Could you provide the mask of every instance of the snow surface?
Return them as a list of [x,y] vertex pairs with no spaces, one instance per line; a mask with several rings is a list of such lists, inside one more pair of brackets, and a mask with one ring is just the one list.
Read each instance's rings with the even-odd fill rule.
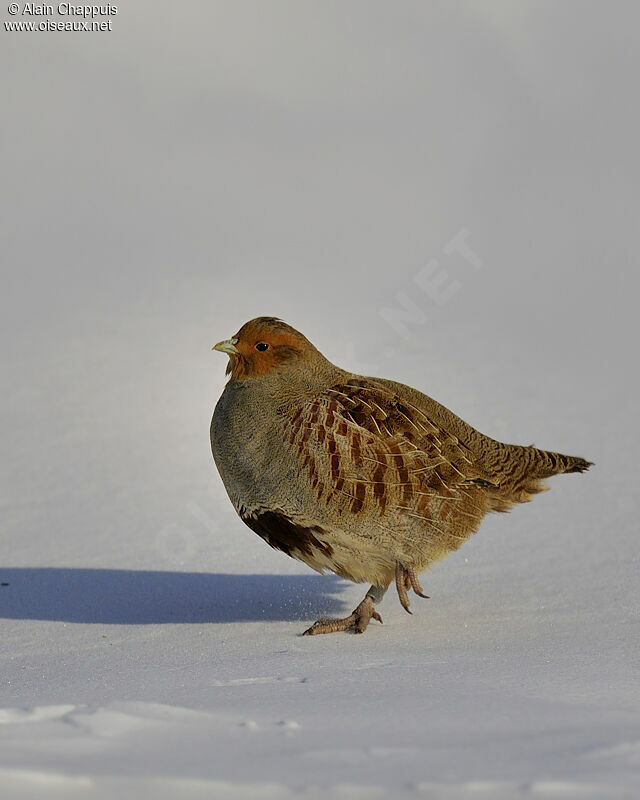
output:
[[[457,4],[333,4],[274,4],[257,31],[252,17],[264,4],[202,4],[202,26],[165,2],[122,5],[110,35],[6,35],[0,58],[12,68],[3,129],[11,148],[2,176],[7,197],[2,304],[3,454],[0,477],[0,798],[133,798],[431,798],[435,800],[633,798],[640,796],[640,710],[637,356],[637,116],[633,110],[637,23],[602,4]],[[349,613],[366,589],[314,572],[270,549],[236,518],[211,460],[207,426],[224,382],[225,357],[208,349],[257,314],[277,314],[301,329],[331,358],[346,368],[410,382],[494,437],[583,456],[597,462],[588,474],[556,477],[547,493],[505,515],[490,515],[472,541],[421,578],[430,600],[413,599],[410,617],[389,592],[366,635],[298,636],[318,616]],[[417,269],[435,257],[460,289],[445,305],[436,304],[416,284]],[[385,322],[383,308],[398,305],[398,289],[418,303],[429,319],[411,322],[407,338]],[[482,269],[445,255],[448,239],[465,228]]]
[[[3,483],[6,550],[0,574],[1,648],[0,771],[4,797],[60,796],[253,797],[383,797],[387,794],[441,798],[537,798],[630,797],[640,777],[640,720],[636,530],[631,518],[637,474],[613,453],[624,444],[613,423],[606,448],[585,424],[604,397],[591,398],[569,415],[570,400],[542,390],[533,404],[541,415],[526,427],[544,434],[544,442],[595,458],[597,465],[589,474],[556,477],[552,490],[509,514],[489,516],[478,535],[422,579],[431,600],[414,599],[410,618],[390,592],[381,605],[384,626],[372,624],[365,635],[298,636],[318,615],[349,613],[364,591],[332,576],[321,576],[269,549],[235,518],[208,452],[207,429],[211,404],[222,386],[223,357],[207,352],[209,328],[199,330],[198,348],[169,344],[175,332],[160,318],[154,326],[122,325],[107,347],[97,336],[61,342],[30,368],[39,378],[7,402],[10,462]],[[509,393],[499,401],[500,412],[517,421],[519,398]],[[172,388],[189,412],[166,400]]]

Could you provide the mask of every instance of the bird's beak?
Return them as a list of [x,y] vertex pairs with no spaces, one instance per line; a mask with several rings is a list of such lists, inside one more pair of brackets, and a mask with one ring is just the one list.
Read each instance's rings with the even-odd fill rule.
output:
[[220,351],[221,352],[231,354],[238,354],[239,352],[235,345],[238,341],[237,337],[232,339],[224,340],[219,342],[213,346],[212,350]]

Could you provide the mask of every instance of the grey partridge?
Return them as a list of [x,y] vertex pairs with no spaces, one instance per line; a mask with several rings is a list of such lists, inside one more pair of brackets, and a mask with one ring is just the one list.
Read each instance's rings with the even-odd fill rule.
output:
[[336,620],[321,619],[304,632],[309,635],[347,630],[362,633],[372,618],[382,621],[374,607],[394,580],[402,607],[409,611],[408,590],[424,596],[416,575],[458,547],[477,530],[487,511],[506,511],[545,488],[541,482],[552,475],[585,471],[591,463],[581,458],[497,441],[483,435],[434,400],[412,388],[390,380],[358,376],[333,365],[298,331],[274,317],[260,317],[247,322],[233,338],[218,343],[213,349],[227,353],[230,378],[216,406],[211,425],[212,454],[231,501],[243,522],[273,547],[319,571],[330,571],[350,581],[371,583],[366,596],[349,617]]

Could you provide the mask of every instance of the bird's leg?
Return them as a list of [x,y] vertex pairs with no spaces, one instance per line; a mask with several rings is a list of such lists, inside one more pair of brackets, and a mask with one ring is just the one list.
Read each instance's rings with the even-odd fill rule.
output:
[[409,581],[408,582],[411,587],[416,594],[421,597],[425,599],[429,599],[429,596],[423,593],[423,590],[418,580],[417,576],[413,567],[407,567],[405,570],[406,575],[405,582]]
[[375,610],[375,603],[380,602],[388,586],[378,586],[372,585],[361,602],[348,617],[340,619],[321,619],[315,622],[311,627],[304,631],[303,635],[314,635],[344,631],[352,629],[354,633],[364,633],[371,619],[375,619],[382,624],[382,618]]
[[411,614],[407,590],[410,588],[421,597],[428,599],[428,596],[424,594],[413,567],[405,567],[398,562],[396,566],[395,581],[400,603],[407,612]]
[[405,585],[406,573],[405,568],[398,562],[396,566],[395,578],[395,582],[398,595],[401,604],[408,614],[413,614],[410,610],[406,583]]

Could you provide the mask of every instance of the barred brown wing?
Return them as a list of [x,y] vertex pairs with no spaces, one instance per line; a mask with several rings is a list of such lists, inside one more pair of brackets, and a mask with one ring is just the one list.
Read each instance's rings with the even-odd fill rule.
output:
[[380,385],[358,378],[335,385],[314,398],[286,418],[285,429],[286,442],[300,461],[301,470],[306,470],[319,503],[331,504],[342,513],[358,514],[364,511],[384,513],[394,510],[433,521],[433,500],[456,501],[465,488],[491,484],[490,480],[474,462],[472,454],[456,437],[437,427],[423,412]]

